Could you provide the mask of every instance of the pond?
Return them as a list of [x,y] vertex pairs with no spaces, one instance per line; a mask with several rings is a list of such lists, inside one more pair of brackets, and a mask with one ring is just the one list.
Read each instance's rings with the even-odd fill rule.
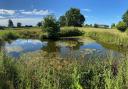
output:
[[72,55],[75,57],[80,57],[82,55],[86,55],[86,57],[94,55],[103,56],[107,55],[105,54],[110,54],[110,52],[113,57],[120,57],[124,55],[124,53],[126,53],[122,48],[120,51],[119,47],[115,47],[110,45],[103,44],[91,39],[92,38],[86,38],[82,39],[64,39],[55,41],[51,40],[43,40],[43,41],[32,39],[19,39],[9,42],[4,43],[1,47],[0,47],[2,51],[3,49],[5,53],[10,56],[15,57],[20,57],[20,55],[25,54],[29,52],[33,52],[44,51],[48,53],[48,54],[53,53],[57,53],[63,57],[70,57]]

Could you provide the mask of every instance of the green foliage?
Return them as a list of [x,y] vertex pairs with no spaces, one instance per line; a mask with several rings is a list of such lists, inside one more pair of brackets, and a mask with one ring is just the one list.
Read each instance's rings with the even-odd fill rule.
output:
[[[125,58],[115,59],[111,57],[111,56],[107,54],[107,57],[104,61],[103,59],[96,56],[95,57],[91,57],[91,60],[87,60],[81,62],[73,58],[68,58],[63,59],[58,56],[56,57],[54,56],[55,54],[46,57],[47,54],[45,54],[40,52],[38,53],[31,53],[23,56],[17,60],[2,56],[0,53],[0,57],[1,59],[0,62],[0,80],[1,78],[0,84],[0,88],[3,89],[127,89],[128,85],[127,86],[128,80],[128,62],[127,57]],[[83,61],[82,57],[78,59]]]
[[10,18],[8,21],[8,27],[12,28],[13,26],[14,28],[13,22]]
[[68,28],[65,27],[61,29],[60,36],[64,37],[77,36],[81,36],[85,33],[79,30],[79,29],[74,27]]
[[22,25],[19,21],[17,24],[17,27],[21,27]]
[[102,25],[98,24],[94,24],[94,28],[101,28],[108,29],[109,27],[109,25],[100,24]]
[[128,46],[128,37],[126,33],[121,33],[120,31],[113,29],[115,30],[110,29],[112,30],[107,30],[103,29],[105,30],[101,29],[92,28],[90,29],[84,29],[85,33],[85,36],[88,36],[100,42],[105,43],[111,45],[116,45],[126,47]]
[[61,16],[59,20],[62,27],[63,26],[74,26],[81,27],[85,20],[85,17],[81,14],[79,9],[75,8],[72,8],[70,9],[66,12],[64,16]]
[[66,17],[64,16],[60,16],[59,21],[61,27],[66,26]]
[[97,28],[98,28],[98,24],[94,24],[94,27]]
[[45,28],[45,30],[48,34],[48,38],[58,38],[59,36],[60,28],[59,24],[55,18],[54,16],[50,15],[49,15],[45,17],[43,23],[43,31]]
[[37,25],[39,27],[43,26],[42,25],[42,22],[38,22]]
[[114,22],[111,26],[112,29],[116,27],[115,23]]
[[5,27],[4,26],[0,26],[0,30],[4,30]]
[[117,25],[117,29],[121,31],[122,32],[126,31],[127,27],[127,24],[126,23],[121,21],[121,23],[120,21]]
[[16,39],[20,36],[19,35],[15,33],[11,32],[7,33],[5,33],[2,37],[2,39],[6,40],[10,40],[11,38],[11,40]]
[[83,26],[88,27],[93,27],[93,25],[91,24],[86,24]]
[[123,20],[127,25],[128,27],[128,9],[124,14],[122,18]]

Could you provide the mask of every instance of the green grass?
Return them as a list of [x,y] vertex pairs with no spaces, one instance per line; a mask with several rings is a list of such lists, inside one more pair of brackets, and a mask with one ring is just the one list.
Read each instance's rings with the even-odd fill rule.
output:
[[0,74],[1,81],[0,82],[0,89],[127,89],[128,87],[128,61],[127,57],[118,59],[115,59],[110,56],[109,56],[105,59],[98,58],[97,56],[91,57],[91,59],[90,60],[84,59],[82,57],[78,59],[72,58],[67,58],[63,59],[58,56],[54,56],[56,55],[51,53],[49,57],[47,53],[38,52],[40,53],[30,53],[23,56],[17,60],[8,58],[6,57],[1,57]]
[[[37,27],[33,27],[29,28],[7,28],[4,30],[0,30],[0,39],[2,39],[6,41],[9,40],[13,40],[15,38],[27,38],[30,39],[28,38],[32,39],[34,38],[38,39],[42,38],[40,39],[45,38],[47,38],[47,33],[41,30],[41,28]],[[67,37],[80,36],[84,34],[83,32],[76,28],[70,27],[72,28],[66,27],[62,28],[61,27],[60,36],[61,37]]]
[[127,31],[125,32],[121,32],[116,29],[107,29],[93,28],[78,28],[85,32],[85,35],[83,36],[88,36],[94,39],[102,42],[108,44],[115,45],[119,46],[128,47],[128,38]]
[[7,41],[8,40],[12,40],[14,38],[39,38],[39,35],[42,33],[41,28],[33,27],[31,28],[7,28],[4,30],[0,30],[0,38],[3,40]]

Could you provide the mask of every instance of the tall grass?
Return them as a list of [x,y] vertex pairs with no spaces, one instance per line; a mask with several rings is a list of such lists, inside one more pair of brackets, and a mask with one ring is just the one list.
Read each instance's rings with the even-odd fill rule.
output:
[[[39,38],[39,35],[43,33],[42,32],[41,29],[37,28],[6,28],[5,30],[1,30],[0,33],[0,39],[5,40],[3,41],[12,40],[18,38],[31,38],[31,39],[35,38]],[[18,30],[17,31],[17,29],[18,29]]]
[[85,61],[82,57],[78,59],[72,58],[67,58],[63,59],[58,56],[57,57],[54,53],[49,56],[45,53],[40,52],[38,53],[32,53],[25,55],[18,59],[11,59],[7,57],[1,56],[0,57],[0,89],[127,89],[128,87],[128,62],[127,57],[125,58],[115,59],[109,56],[105,59],[98,58],[97,56],[93,57]]
[[65,27],[61,28],[60,36],[62,37],[66,37],[77,36],[81,36],[85,33],[84,32],[75,27]]
[[[0,39],[6,40],[5,41],[14,39],[15,38],[24,38],[31,39],[36,38],[37,39],[42,38],[40,39],[44,38],[48,38],[47,35],[49,35],[45,32],[40,29],[42,28],[31,27],[33,28],[6,28],[5,30],[1,30],[0,33]],[[77,28],[71,27],[63,27],[65,28],[61,28],[60,35],[59,33],[60,37],[66,37],[77,36],[81,36],[85,33],[81,31]]]
[[115,45],[121,46],[128,47],[128,37],[127,32],[119,32],[118,30],[114,29],[103,29],[89,28],[88,29],[84,28],[79,28],[84,31],[85,31],[85,36],[88,36],[92,38],[102,42],[105,43]]

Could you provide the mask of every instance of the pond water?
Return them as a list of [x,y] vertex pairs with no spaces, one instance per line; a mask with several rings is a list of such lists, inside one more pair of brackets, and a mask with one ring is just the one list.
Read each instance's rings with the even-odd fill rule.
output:
[[89,38],[85,38],[83,39],[66,39],[54,41],[52,40],[46,40],[42,41],[33,39],[19,39],[9,42],[4,43],[1,47],[2,51],[3,49],[5,53],[10,56],[15,57],[20,57],[20,55],[30,52],[34,52],[38,51],[37,52],[41,50],[42,51],[44,51],[50,54],[51,53],[59,53],[62,57],[66,57],[67,55],[67,57],[71,56],[72,53],[75,57],[77,57],[81,56],[81,54],[83,55],[90,56],[95,54],[99,56],[104,56],[106,54],[111,53],[111,55],[115,57],[119,57],[123,55],[124,55],[124,51],[120,51],[118,47],[114,47],[109,45],[102,44],[98,42],[96,42],[96,41]]

